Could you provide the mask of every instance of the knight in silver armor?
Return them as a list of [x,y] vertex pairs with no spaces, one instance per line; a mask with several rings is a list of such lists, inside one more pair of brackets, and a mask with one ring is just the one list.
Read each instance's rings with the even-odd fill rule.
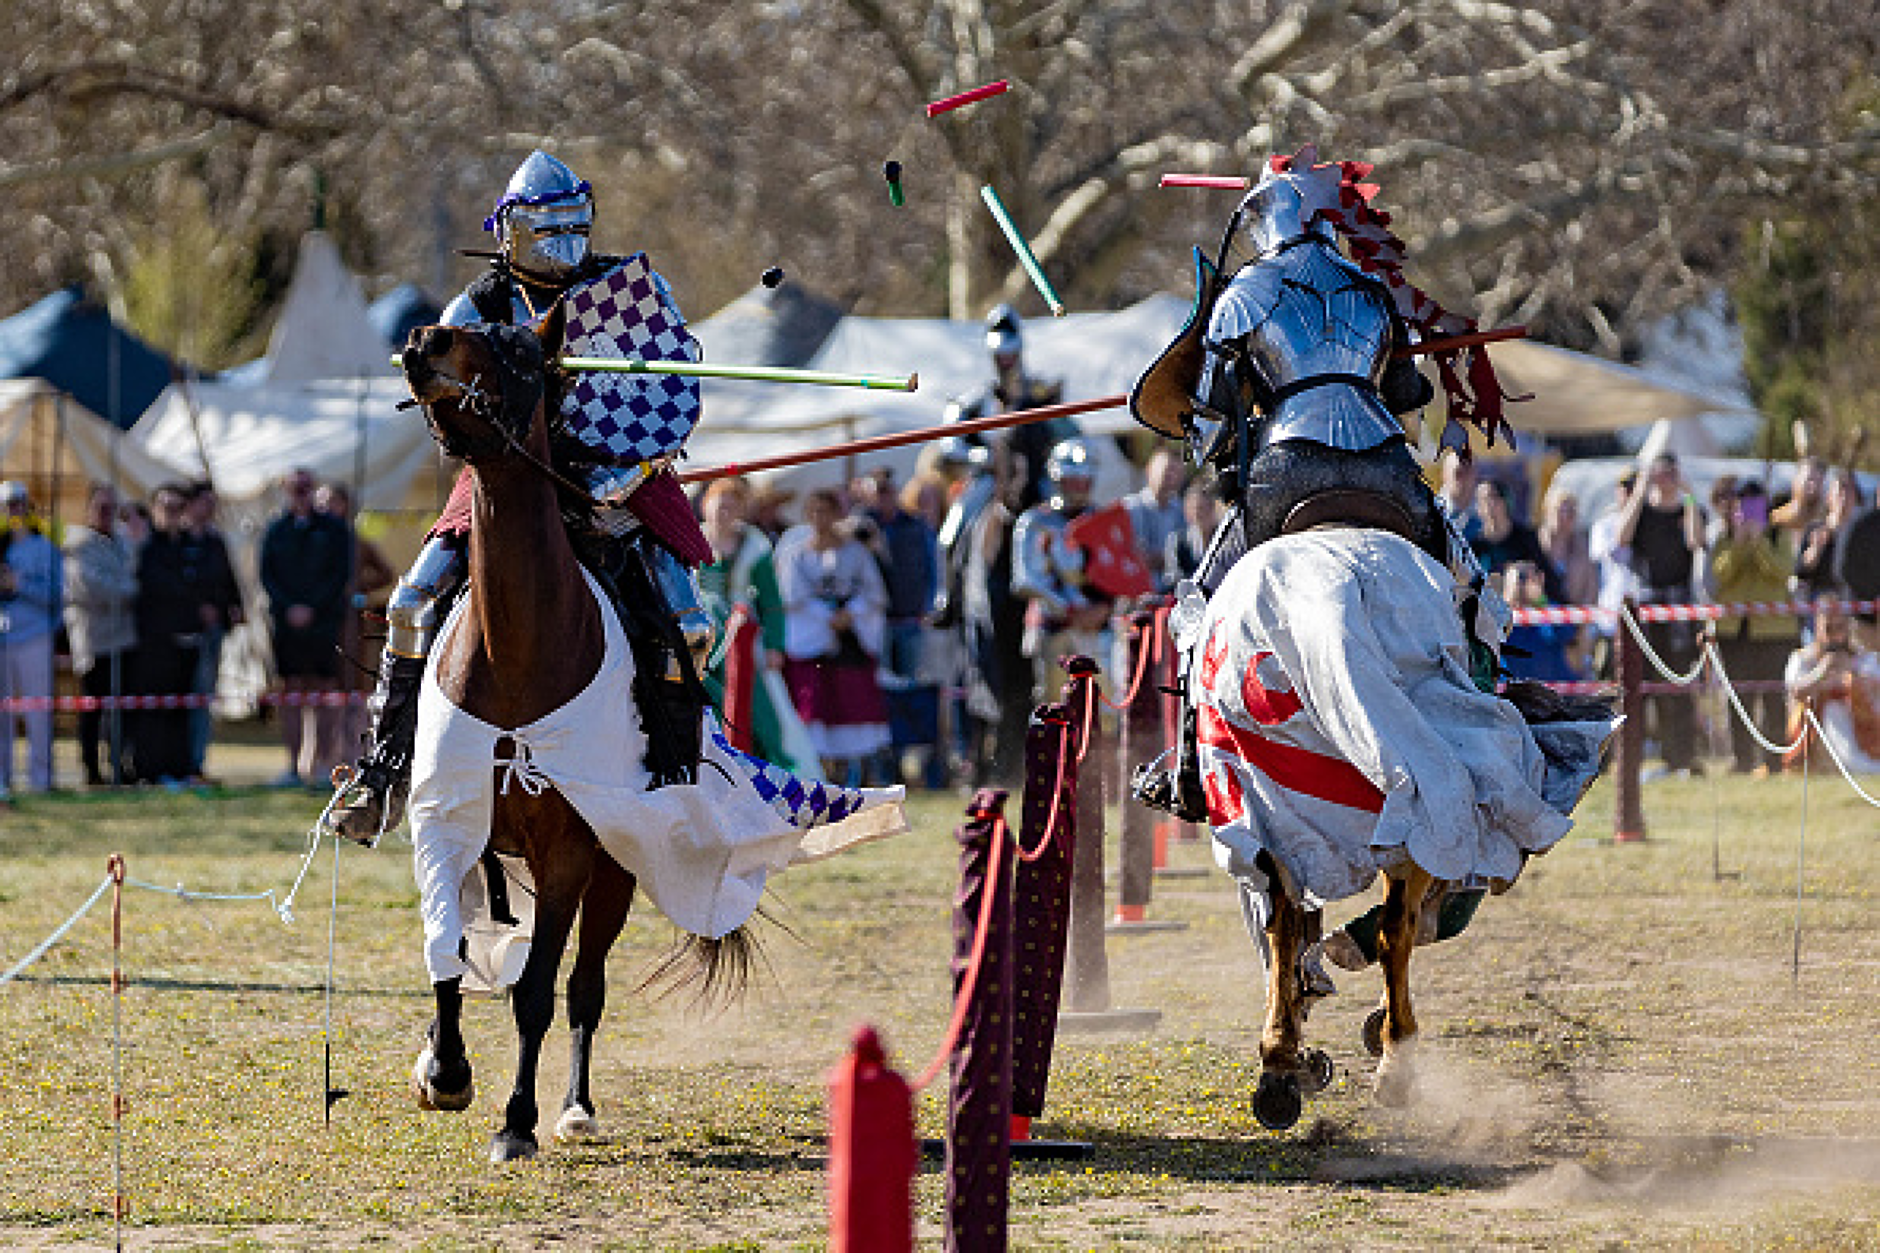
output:
[[[1240,555],[1281,535],[1321,526],[1366,527],[1390,531],[1421,547],[1456,576],[1456,604],[1471,643],[1478,684],[1493,687],[1495,649],[1506,630],[1506,610],[1423,478],[1399,417],[1428,403],[1434,389],[1399,350],[1410,334],[1389,288],[1344,256],[1325,196],[1327,171],[1308,147],[1298,159],[1273,161],[1233,215],[1216,265],[1200,259],[1198,315],[1139,381],[1130,401],[1137,418],[1164,435],[1181,436],[1195,465],[1215,467],[1229,511],[1175,613],[1193,619]],[[1140,768],[1132,790],[1139,801],[1193,821],[1207,820],[1195,745],[1193,706],[1184,698],[1184,726],[1175,769]],[[1314,994],[1331,990],[1317,963],[1321,954],[1351,970],[1375,958],[1376,910],[1307,950]],[[1442,901],[1437,939],[1466,927],[1481,893],[1457,892]],[[1221,281],[1227,256],[1234,246],[1251,258]]]
[[[1022,321],[1010,304],[999,304],[986,317],[985,343],[993,370],[993,378],[985,387],[950,402],[943,421],[954,422],[1046,407],[1061,401],[1062,384],[1028,374],[1024,366]],[[1044,466],[1053,445],[1078,433],[1076,420],[1058,417],[973,438],[989,446],[995,442],[1003,443],[1024,462],[1017,467],[1021,475],[1020,509],[1036,504],[1049,490]]]
[[1062,678],[1055,666],[1059,657],[1068,653],[1100,656],[1100,634],[1108,620],[1109,601],[1085,583],[1083,553],[1069,542],[1066,532],[1070,524],[1089,509],[1097,468],[1090,448],[1081,437],[1057,443],[1045,461],[1051,496],[1021,513],[1014,530],[1011,583],[1014,596],[1026,602],[1023,652],[1033,663],[1035,700],[1048,700]]
[[[363,842],[374,840],[403,817],[415,731],[417,693],[432,644],[467,570],[467,536],[434,533],[396,586],[387,606],[388,631],[369,712],[372,720],[366,752],[344,780],[321,822],[325,828]],[[573,287],[609,270],[619,259],[593,253],[589,245],[594,213],[591,186],[558,158],[537,149],[518,166],[483,228],[497,236],[498,249],[489,269],[449,302],[439,320],[445,325],[526,324],[540,320]],[[594,503],[595,544],[608,550],[599,564],[615,566],[622,560],[639,559],[692,659],[694,675],[703,674],[716,635],[694,573],[660,543],[629,543],[640,523],[626,507],[628,499],[657,467],[645,462],[634,466],[585,465],[565,468],[583,483]],[[674,656],[664,677],[679,683],[686,678]]]
[[1433,389],[1409,361],[1392,355],[1408,336],[1383,285],[1345,257],[1332,227],[1309,209],[1298,173],[1269,169],[1241,204],[1230,232],[1253,257],[1224,283],[1208,314],[1192,411],[1183,421],[1189,454],[1198,466],[1211,464],[1223,473],[1230,513],[1196,579],[1210,593],[1239,554],[1290,529],[1341,522],[1393,529],[1446,563],[1450,558],[1447,530],[1411,453],[1400,416],[1427,404]]

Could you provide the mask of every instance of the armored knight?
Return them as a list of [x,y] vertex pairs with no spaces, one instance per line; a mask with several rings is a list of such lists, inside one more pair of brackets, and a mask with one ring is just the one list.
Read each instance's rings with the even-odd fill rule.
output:
[[[660,429],[670,450],[650,457],[620,456],[581,437],[583,388],[618,386],[613,376],[597,384],[582,379],[559,398],[562,418],[552,444],[556,470],[586,490],[586,507],[563,514],[582,562],[607,586],[625,623],[638,674],[657,677],[635,686],[649,723],[649,768],[658,782],[687,782],[696,766],[697,723],[705,702],[698,682],[714,633],[692,572],[713,555],[669,466],[697,411],[696,380],[658,379],[691,414],[683,424]],[[591,187],[560,160],[538,149],[519,165],[484,227],[499,241],[489,269],[448,304],[440,320],[446,325],[536,323],[572,293],[602,289],[615,273],[632,274],[652,318],[662,319],[668,352],[658,353],[650,343],[572,342],[567,347],[584,354],[646,356],[695,351],[664,280],[637,255],[626,259],[593,253],[588,245],[594,214]],[[401,819],[408,785],[420,683],[432,642],[465,578],[470,492],[468,471],[457,479],[450,502],[387,604],[388,632],[381,659],[368,745],[321,820],[329,829],[368,842]]]
[[1013,594],[1026,602],[1023,653],[1033,662],[1035,699],[1046,701],[1059,682],[1056,661],[1067,652],[1100,656],[1097,635],[1108,618],[1109,601],[1085,582],[1083,553],[1069,542],[1066,532],[1071,522],[1088,510],[1096,473],[1095,457],[1082,437],[1060,441],[1046,458],[1046,474],[1051,496],[1021,513],[1014,530],[1011,583]]
[[[1195,465],[1215,468],[1229,512],[1175,614],[1196,621],[1231,566],[1251,549],[1279,536],[1329,526],[1389,531],[1422,548],[1453,574],[1476,685],[1493,692],[1498,648],[1510,616],[1422,477],[1399,416],[1423,407],[1434,392],[1403,351],[1415,342],[1474,330],[1402,279],[1400,242],[1386,230],[1389,218],[1369,206],[1376,187],[1358,182],[1371,168],[1357,163],[1319,164],[1310,146],[1295,157],[1276,157],[1232,216],[1215,263],[1198,256],[1198,299],[1190,324],[1140,379],[1130,397],[1133,415],[1160,434],[1183,439]],[[1502,427],[1499,386],[1484,354],[1471,353],[1464,388],[1453,350],[1434,354],[1448,396],[1450,420],[1443,443],[1467,453],[1458,418],[1474,421],[1492,440]],[[1184,696],[1184,725],[1175,771],[1137,770],[1135,793],[1143,802],[1194,821],[1208,820],[1195,749],[1193,701]],[[1375,910],[1324,941],[1324,955],[1353,970],[1375,958]],[[1441,939],[1462,930],[1482,893],[1474,884],[1445,886],[1427,917]],[[1316,971],[1316,946],[1308,972],[1314,993],[1330,989]],[[1546,720],[1550,711],[1523,708],[1530,723]],[[1230,270],[1229,256],[1248,258]]]
[[[950,403],[944,421],[952,422],[1040,408],[1058,403],[1062,394],[1061,383],[1035,378],[1024,370],[1022,322],[1009,304],[999,304],[986,317],[985,343],[993,369],[993,379],[985,388]],[[1059,418],[1015,427],[984,437],[988,443],[1001,441],[1024,460],[1019,470],[1023,477],[1018,505],[1021,511],[1039,502],[1049,490],[1044,466],[1052,446],[1078,432],[1074,419]]]

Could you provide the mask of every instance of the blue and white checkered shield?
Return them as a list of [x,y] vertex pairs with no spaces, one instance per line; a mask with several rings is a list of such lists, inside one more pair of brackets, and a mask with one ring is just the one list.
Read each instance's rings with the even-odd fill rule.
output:
[[[601,463],[627,465],[679,450],[697,422],[701,408],[699,380],[690,376],[621,374],[580,371],[562,399],[561,411],[568,433],[592,449]],[[652,269],[643,253],[636,253],[602,275],[570,290],[564,299],[566,315],[564,355],[698,362],[701,356],[665,281]]]

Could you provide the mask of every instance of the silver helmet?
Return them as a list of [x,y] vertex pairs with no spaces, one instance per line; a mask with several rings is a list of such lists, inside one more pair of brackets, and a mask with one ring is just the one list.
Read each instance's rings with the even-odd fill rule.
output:
[[1087,441],[1080,437],[1072,437],[1060,441],[1052,447],[1045,464],[1046,477],[1055,485],[1061,485],[1067,481],[1081,480],[1086,484],[1093,484],[1098,471],[1096,459]]
[[986,347],[994,358],[1007,358],[1016,361],[1022,350],[1021,325],[1019,317],[1011,305],[1002,303],[994,307],[986,317]]
[[556,283],[570,278],[587,258],[594,213],[591,187],[559,159],[537,149],[517,167],[484,229],[497,233],[501,256],[515,269],[529,277]]
[[1336,234],[1332,225],[1317,214],[1317,206],[1311,206],[1300,174],[1291,170],[1277,171],[1269,167],[1241,203],[1235,218],[1256,255],[1267,255],[1288,243],[1312,236],[1336,243]]

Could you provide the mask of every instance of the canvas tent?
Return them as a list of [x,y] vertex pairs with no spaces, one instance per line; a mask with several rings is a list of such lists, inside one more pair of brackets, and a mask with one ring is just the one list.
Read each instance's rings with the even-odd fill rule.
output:
[[271,488],[286,471],[304,466],[321,478],[351,482],[360,508],[386,510],[402,509],[419,474],[440,461],[424,423],[414,413],[394,408],[406,395],[405,385],[390,365],[386,344],[370,320],[362,290],[326,234],[311,231],[303,239],[295,274],[265,357],[230,377],[191,380],[168,387],[133,428],[132,436],[153,457],[213,481],[224,500],[236,506],[272,507]]
[[106,479],[142,484],[166,476],[168,468],[151,461],[122,431],[171,382],[172,366],[166,357],[116,325],[104,308],[86,298],[80,288],[68,286],[0,323],[0,477],[26,481],[38,506],[54,518],[77,517],[89,480]]
[[[949,400],[981,388],[990,376],[981,323],[974,321],[849,316],[837,322],[805,364],[812,369],[850,373],[920,376],[920,390],[910,393],[706,380],[704,416],[689,445],[690,464],[699,466],[749,460],[864,436],[901,431],[942,422]],[[1496,344],[1491,350],[1508,391],[1534,397],[1508,407],[1517,433],[1546,436],[1575,435],[1641,427],[1666,418],[1675,424],[1732,406],[1732,401],[1654,373],[1542,344],[1521,341]],[[1128,392],[1135,379],[1182,328],[1191,310],[1188,299],[1160,293],[1121,310],[1031,318],[1023,326],[1027,371],[1062,382],[1066,401]],[[839,460],[773,474],[793,487],[838,482],[851,468]],[[1086,433],[1119,434],[1141,430],[1123,407],[1081,416]],[[709,361],[728,361],[709,319],[695,327]],[[868,456],[867,463],[911,468],[919,449],[906,448]]]

